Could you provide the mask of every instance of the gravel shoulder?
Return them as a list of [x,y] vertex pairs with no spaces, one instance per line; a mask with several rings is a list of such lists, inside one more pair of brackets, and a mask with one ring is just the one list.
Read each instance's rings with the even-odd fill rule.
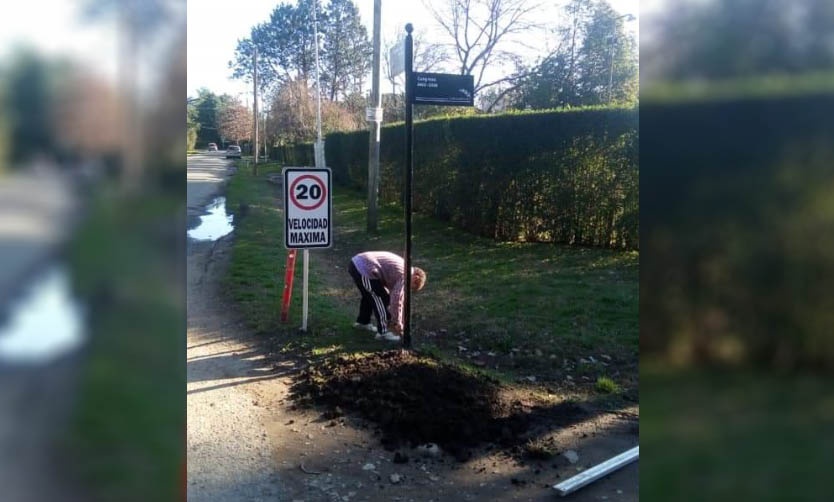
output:
[[[256,386],[265,385],[262,378],[272,372],[265,369],[242,325],[231,320],[219,289],[232,236],[213,242],[197,242],[189,239],[187,261],[188,286],[187,295],[188,318],[187,325],[187,429],[188,479],[187,496],[190,501],[231,501],[276,500],[280,495],[280,488],[270,457],[270,441],[266,434],[265,413],[252,399]],[[202,208],[213,198],[221,194],[227,178],[231,173],[228,162],[208,156],[195,156],[188,161],[188,218],[190,228],[198,223]]]
[[223,255],[227,244],[208,244],[194,245],[189,256],[187,375],[188,451],[188,500],[196,501],[274,500],[281,491],[270,457],[270,443],[266,430],[266,413],[253,398],[258,388],[275,378],[269,366],[265,368],[259,355],[241,327],[227,319],[223,305],[218,299],[216,281],[218,264],[217,257]]

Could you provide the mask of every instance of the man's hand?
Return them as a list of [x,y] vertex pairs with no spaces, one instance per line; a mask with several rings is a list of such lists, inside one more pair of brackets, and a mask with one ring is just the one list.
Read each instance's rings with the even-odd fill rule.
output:
[[398,335],[402,335],[403,330],[403,326],[399,323],[395,323],[390,326],[391,331]]

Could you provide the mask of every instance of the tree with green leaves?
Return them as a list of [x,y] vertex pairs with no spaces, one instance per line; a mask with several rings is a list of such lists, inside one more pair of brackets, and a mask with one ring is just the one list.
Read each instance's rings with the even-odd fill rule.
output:
[[195,146],[200,147],[205,147],[209,142],[220,143],[221,139],[218,129],[219,125],[219,116],[222,109],[223,99],[211,91],[205,88],[198,89],[198,94],[191,104],[192,114],[195,123],[199,125],[196,131],[196,137]]
[[196,147],[197,138],[201,125],[198,120],[197,108],[193,102],[190,99],[187,103],[187,115],[186,119],[187,133],[187,150],[194,150]]
[[624,16],[613,10],[608,2],[603,0],[573,0],[565,9],[567,20],[563,26],[556,30],[557,38],[556,48],[534,66],[511,97],[514,107],[538,109],[616,103],[636,102],[638,90],[638,61],[636,40],[624,30]]
[[585,35],[579,53],[580,64],[577,69],[578,83],[575,94],[582,103],[592,105],[634,101],[637,96],[638,63],[636,42],[633,37],[626,33],[624,28],[623,17],[613,10],[607,1],[595,2],[591,17],[585,27]]
[[661,10],[654,14],[641,33],[641,58],[646,64],[646,76],[651,80],[659,79],[675,81],[690,79],[714,80],[770,74],[800,73],[828,71],[834,66],[834,4],[831,0],[794,0],[787,2],[776,0],[736,0],[729,2],[714,0],[690,0],[676,3],[674,7]]
[[330,101],[336,101],[354,92],[362,93],[365,75],[371,70],[372,46],[365,28],[360,19],[358,9],[352,0],[331,0],[320,24],[323,36],[321,57],[322,69],[322,84],[325,95]]
[[234,77],[251,83],[253,72],[253,54],[256,46],[258,50],[258,66],[259,86],[262,91],[281,84],[298,80],[309,82],[313,80],[315,68],[315,55],[313,17],[313,5],[319,0],[300,0],[296,5],[281,3],[272,12],[269,20],[252,28],[250,37],[238,41],[234,59],[228,63]]
[[25,49],[18,53],[6,70],[5,102],[2,107],[8,133],[9,155],[12,164],[19,164],[27,161],[39,154],[57,154],[56,129],[54,119],[54,104],[57,97],[55,83],[61,80],[67,73],[67,65],[62,62],[45,59],[32,50]]
[[315,53],[313,19],[314,5],[318,8],[318,28],[320,40],[320,54],[322,97],[334,101],[343,99],[352,93],[361,92],[366,75],[370,67],[371,46],[367,32],[361,22],[358,9],[352,0],[331,0],[324,10],[318,0],[301,0],[296,4],[280,4],[272,12],[268,21],[253,27],[250,37],[238,41],[234,59],[228,63],[234,77],[248,82],[252,82],[254,48],[258,48],[258,73],[260,90],[265,91],[285,86],[289,89],[296,89],[295,82],[303,82],[309,86],[313,85],[315,66]]

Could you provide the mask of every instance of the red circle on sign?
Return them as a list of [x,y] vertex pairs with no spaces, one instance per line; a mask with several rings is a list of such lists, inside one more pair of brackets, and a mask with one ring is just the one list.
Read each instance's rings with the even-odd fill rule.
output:
[[[327,197],[327,189],[324,185],[321,179],[309,174],[307,175],[302,175],[295,179],[290,188],[290,198],[294,205],[304,210],[314,210],[321,206],[325,201]],[[295,191],[296,187],[299,182],[308,178],[313,180],[321,189],[321,195],[318,201],[313,204],[314,205],[307,206],[299,202],[296,198]]]

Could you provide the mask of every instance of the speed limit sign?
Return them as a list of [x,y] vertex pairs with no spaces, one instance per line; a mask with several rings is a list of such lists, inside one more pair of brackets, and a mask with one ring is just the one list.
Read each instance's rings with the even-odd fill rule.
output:
[[283,169],[284,187],[285,239],[285,247],[292,249],[331,247],[331,174],[330,169],[300,168],[290,168]]

